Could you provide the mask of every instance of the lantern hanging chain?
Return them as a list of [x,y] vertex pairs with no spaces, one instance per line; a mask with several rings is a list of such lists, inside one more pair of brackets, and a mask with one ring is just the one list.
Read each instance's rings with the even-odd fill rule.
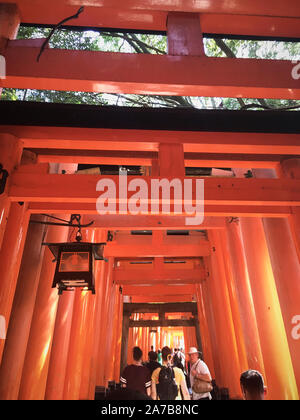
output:
[[81,227],[78,227],[78,230],[76,236],[76,241],[79,242],[83,239],[82,238]]
[[71,223],[75,220],[78,224],[78,230],[75,237],[77,242],[80,242],[82,240],[82,236],[81,227],[82,226],[80,222],[81,220],[81,215],[74,214],[76,215],[71,215]]
[[239,222],[239,217],[234,217],[232,215],[228,221],[229,224],[234,223],[232,222],[237,223]]
[[[42,215],[62,222],[64,223],[59,223],[44,221],[30,220],[30,223],[41,224],[53,226],[61,226],[72,227],[76,228],[77,226],[81,231],[81,228],[86,228],[91,226],[94,222],[95,221],[91,221],[90,223],[82,225],[80,222],[82,216],[78,215],[71,215],[71,220],[69,221],[62,219],[56,217],[51,215],[46,214],[42,214]],[[73,224],[74,219],[75,221],[76,219],[77,223],[78,224]]]
[[80,7],[76,14],[64,19],[55,26],[52,30],[47,38],[43,43],[37,58],[37,62],[39,62],[41,56],[49,42],[55,31],[65,24],[68,21],[73,19],[77,19],[79,16],[84,10],[84,6],[83,6],[81,7]]

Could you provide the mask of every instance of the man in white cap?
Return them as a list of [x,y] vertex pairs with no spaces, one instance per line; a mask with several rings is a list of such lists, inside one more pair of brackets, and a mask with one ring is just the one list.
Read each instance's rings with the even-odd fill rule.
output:
[[[190,370],[190,378],[191,386],[192,388],[194,383],[195,377],[206,382],[211,382],[212,380],[211,375],[209,369],[205,363],[200,358],[200,353],[196,347],[191,347],[188,353],[191,367]],[[192,391],[192,400],[211,400],[212,398],[210,392],[205,393],[201,394],[198,394]]]

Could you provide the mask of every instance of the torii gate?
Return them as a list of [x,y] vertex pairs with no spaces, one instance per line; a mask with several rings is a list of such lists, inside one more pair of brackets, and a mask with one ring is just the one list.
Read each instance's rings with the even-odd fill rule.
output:
[[[178,110],[143,110],[108,107],[99,109],[84,106],[0,102],[0,162],[9,175],[0,198],[0,270],[2,281],[0,287],[0,316],[6,321],[7,331],[1,338],[0,399],[91,399],[96,385],[106,385],[108,380],[117,379],[120,371],[123,302],[120,287],[137,303],[162,302],[190,302],[196,298],[204,356],[219,385],[229,388],[231,396],[240,396],[239,375],[244,370],[255,367],[264,374],[269,390],[269,399],[298,399],[300,386],[299,336],[300,176],[300,140],[298,112],[267,112]],[[298,0],[288,2],[252,0],[230,4],[224,0],[202,2],[170,0],[167,5],[151,0],[119,0],[82,2],[86,9],[75,22],[75,26],[165,32],[168,39],[168,54],[163,56],[46,49],[37,63],[42,40],[14,40],[20,23],[52,25],[77,11],[72,1],[7,0],[0,2],[0,54],[6,59],[6,78],[0,80],[0,87],[147,94],[289,99],[300,99],[300,82],[292,73],[296,64],[286,61],[216,58],[205,57],[202,37],[208,35],[299,40],[300,6]],[[205,178],[205,216],[201,229],[206,231],[207,238],[181,237],[170,240],[166,230],[186,230],[185,213],[166,215],[161,211],[155,215],[112,214],[98,217],[96,207],[98,193],[94,185],[104,176],[73,174],[77,163],[95,164],[140,165],[150,168],[148,174],[141,177],[149,186],[153,178],[185,179],[185,167],[216,167],[253,170],[254,178]],[[40,248],[45,231],[43,226],[29,224],[29,219],[43,220],[45,213],[55,215],[83,214],[86,221],[95,220],[94,228],[86,231],[87,238],[96,242],[106,240],[107,230],[124,231],[124,237],[111,242],[106,249],[108,263],[99,263],[96,269],[98,281],[96,297],[81,293],[65,295],[58,299],[49,286],[52,280],[52,257]],[[138,258],[152,258],[151,268],[145,274],[115,269],[116,257],[133,259],[142,251]],[[176,276],[165,268],[165,257],[201,258],[201,265],[179,270]],[[69,232],[53,227],[46,232],[55,241],[67,240]],[[132,238],[128,230],[152,230],[150,239]],[[66,164],[56,173],[49,173],[49,163]],[[152,283],[150,293],[141,293],[141,281]],[[119,182],[118,176],[108,176],[117,186]],[[68,164],[69,174],[60,173]],[[200,228],[192,224],[190,232]]]

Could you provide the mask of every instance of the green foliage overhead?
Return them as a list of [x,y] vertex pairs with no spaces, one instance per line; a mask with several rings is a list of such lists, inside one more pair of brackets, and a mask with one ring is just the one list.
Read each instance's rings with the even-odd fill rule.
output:
[[[300,101],[263,99],[258,100],[253,99],[191,97],[164,96],[154,95],[128,95],[85,92],[75,92],[34,90],[4,89],[2,95],[1,100],[21,100],[45,102],[59,102],[76,104],[105,105],[139,106],[150,107],[186,107],[232,109],[238,109],[250,103],[256,103],[265,107],[286,107],[300,105]],[[49,43],[50,48],[101,51],[109,51],[127,53],[167,54],[167,40],[165,36],[139,34],[99,32],[91,31],[77,31],[61,29],[55,31]],[[205,48],[207,56],[216,57],[233,57],[242,58],[300,60],[300,43],[266,41],[224,40],[210,38],[205,40]],[[21,27],[18,34],[18,39],[41,38],[48,38],[52,28]]]

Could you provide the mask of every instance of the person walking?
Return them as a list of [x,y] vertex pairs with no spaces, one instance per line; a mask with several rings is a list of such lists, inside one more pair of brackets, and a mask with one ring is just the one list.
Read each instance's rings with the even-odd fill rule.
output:
[[194,383],[196,378],[208,384],[212,381],[211,375],[208,367],[200,357],[200,353],[196,347],[191,347],[188,352],[190,364],[190,380],[192,391],[192,400],[211,400],[212,398],[210,392],[200,393],[196,393],[193,389]]
[[153,372],[153,371],[159,367],[161,367],[161,364],[157,362],[158,357],[157,353],[153,351],[150,351],[148,354],[149,361],[144,365],[149,369],[151,376]]
[[179,368],[184,372],[185,372],[185,362],[183,354],[180,350],[181,349],[175,349],[174,352],[173,361],[173,365]]
[[161,351],[159,348],[157,354],[158,352],[158,359],[157,360],[160,365],[162,365],[162,356]]
[[153,371],[152,376],[151,396],[153,400],[159,399],[162,400],[182,400],[181,392],[184,400],[190,400],[190,396],[187,388],[185,378],[182,370],[178,368],[171,365],[172,353],[169,347],[165,346],[162,350],[162,360],[163,366],[158,368]]
[[133,347],[133,364],[126,366],[121,375],[120,381],[122,388],[127,388],[150,396],[151,392],[151,375],[149,369],[142,364],[142,358],[143,354],[141,349],[138,347]]

